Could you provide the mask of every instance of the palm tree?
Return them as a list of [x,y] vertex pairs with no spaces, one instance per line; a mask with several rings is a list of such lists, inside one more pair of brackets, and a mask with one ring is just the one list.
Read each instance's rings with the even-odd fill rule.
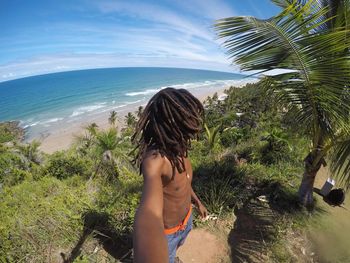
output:
[[94,145],[96,136],[98,132],[98,125],[95,123],[91,123],[84,128],[85,130],[85,134],[75,136],[75,144],[77,148],[76,148],[79,154],[80,153],[84,155],[86,155],[88,150]]
[[245,71],[254,71],[260,73],[275,69],[281,69],[274,75],[263,78],[267,92],[273,91],[281,103],[294,115],[296,124],[300,124],[309,131],[310,145],[309,153],[305,159],[305,168],[303,177],[299,190],[300,201],[305,205],[313,205],[313,198],[312,194],[315,177],[321,166],[325,164],[325,157],[332,162],[331,168],[339,177],[342,183],[350,186],[350,164],[349,160],[350,152],[350,126],[349,122],[350,102],[349,92],[350,74],[349,50],[350,2],[346,0],[272,0],[283,9],[278,15],[265,20],[249,17],[232,17],[219,20],[214,24],[220,38],[225,38],[224,45],[228,51],[229,56]]
[[96,123],[92,123],[87,126],[85,128],[88,133],[89,136],[91,137],[95,137],[97,133],[98,129],[98,125]]
[[136,114],[137,118],[140,118],[144,110],[144,107],[143,106],[139,106],[137,112],[136,110]]
[[110,115],[108,119],[109,123],[113,126],[115,126],[117,119],[117,112],[114,110],[110,112]]
[[118,175],[118,171],[117,173],[116,167],[117,161],[115,157],[114,152],[117,148],[118,145],[120,141],[120,139],[117,135],[117,130],[113,128],[111,128],[105,131],[100,131],[96,134],[95,141],[96,151],[100,159],[100,160],[96,168],[95,174],[97,174],[102,168],[105,170],[112,171],[112,173],[116,178]]
[[32,141],[32,142],[25,144],[17,144],[16,146],[18,154],[19,153],[28,161],[36,164],[40,164],[42,161],[42,156],[40,152],[39,148],[41,144],[39,141],[35,140]]
[[130,111],[125,117],[125,125],[126,123],[127,127],[132,128],[134,128],[136,124],[137,120],[135,116],[136,115],[133,115]]

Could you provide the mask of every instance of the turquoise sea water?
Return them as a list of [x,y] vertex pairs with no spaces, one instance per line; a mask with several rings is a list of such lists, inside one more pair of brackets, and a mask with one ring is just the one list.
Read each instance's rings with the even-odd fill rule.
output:
[[39,131],[54,125],[72,123],[86,116],[114,110],[119,110],[131,104],[146,101],[161,88],[172,86],[177,88],[198,89],[205,87],[227,86],[244,77],[243,75],[237,74],[202,70],[169,68],[110,68],[108,69],[98,69],[64,72],[31,77],[0,83],[0,121],[19,120],[22,126],[30,130],[35,129]]

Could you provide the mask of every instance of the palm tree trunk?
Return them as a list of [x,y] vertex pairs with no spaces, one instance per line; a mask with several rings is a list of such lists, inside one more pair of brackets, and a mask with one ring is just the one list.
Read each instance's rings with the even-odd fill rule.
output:
[[325,161],[323,157],[318,153],[315,154],[309,153],[307,157],[304,159],[305,167],[304,173],[301,184],[298,191],[299,200],[304,206],[309,207],[313,206],[314,201],[313,198],[313,191],[315,179],[317,173],[321,167],[321,165],[325,165]]
[[314,201],[313,198],[313,188],[315,179],[317,172],[311,172],[306,170],[308,169],[305,169],[301,184],[299,188],[298,194],[300,202],[305,206],[308,207],[312,206]]

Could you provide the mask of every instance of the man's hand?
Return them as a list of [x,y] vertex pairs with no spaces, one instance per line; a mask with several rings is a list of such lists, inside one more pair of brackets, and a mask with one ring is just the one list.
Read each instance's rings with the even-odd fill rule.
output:
[[204,219],[208,216],[208,212],[204,205],[201,203],[199,199],[191,187],[191,198],[194,203],[198,209],[199,213],[202,218],[203,219]]
[[199,213],[202,219],[204,219],[208,216],[208,212],[204,205],[200,203],[199,202],[198,207]]

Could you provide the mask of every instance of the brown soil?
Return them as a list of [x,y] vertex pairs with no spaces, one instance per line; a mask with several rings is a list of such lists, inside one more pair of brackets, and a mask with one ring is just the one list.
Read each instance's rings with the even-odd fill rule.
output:
[[227,248],[227,242],[224,240],[222,240],[217,236],[205,229],[199,228],[192,230],[186,240],[185,244],[179,248],[177,255],[184,263],[196,262],[201,263],[213,263],[222,262],[223,257],[227,257],[228,253]]

